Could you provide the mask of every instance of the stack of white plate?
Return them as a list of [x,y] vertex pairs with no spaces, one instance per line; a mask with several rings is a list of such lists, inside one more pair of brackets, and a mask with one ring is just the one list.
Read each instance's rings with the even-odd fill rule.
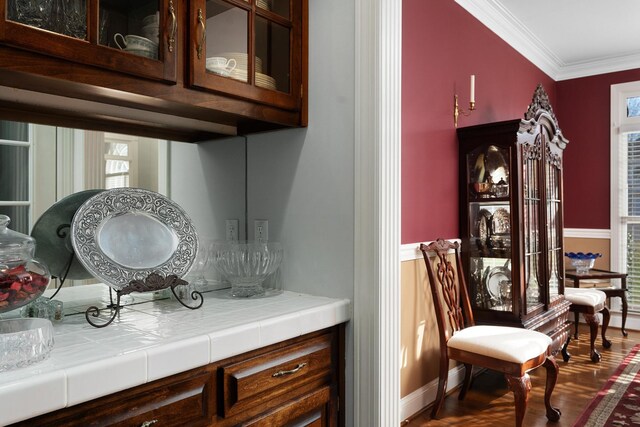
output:
[[258,5],[256,6],[265,10],[271,10],[269,2],[266,0],[257,0],[256,5]]
[[[229,77],[245,82],[248,82],[248,56],[246,53],[234,52],[225,52],[216,54],[216,56],[224,57],[228,59],[234,58],[236,62],[236,67],[228,73]],[[255,82],[256,86],[274,90],[276,89],[276,82],[274,78],[262,73],[263,65],[262,60],[256,56],[255,59]]]
[[157,13],[155,14],[146,16],[142,21],[143,26],[141,30],[142,36],[158,44],[159,40],[159,14]]

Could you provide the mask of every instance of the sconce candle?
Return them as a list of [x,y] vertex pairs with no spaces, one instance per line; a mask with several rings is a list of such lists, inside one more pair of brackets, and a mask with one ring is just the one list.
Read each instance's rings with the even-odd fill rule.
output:
[[460,114],[466,116],[470,115],[471,112],[475,110],[475,75],[470,75],[470,96],[469,107],[468,111],[463,111],[465,110],[459,108],[458,101],[458,95],[454,93],[454,126],[457,127],[458,125],[458,118]]
[[475,103],[475,75],[471,75],[470,78],[470,101],[471,103]]

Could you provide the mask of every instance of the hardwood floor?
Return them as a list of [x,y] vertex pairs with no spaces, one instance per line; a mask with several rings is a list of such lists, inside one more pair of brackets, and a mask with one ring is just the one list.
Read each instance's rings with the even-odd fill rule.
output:
[[[588,327],[581,324],[579,340],[572,340],[568,350],[572,356],[569,362],[565,363],[559,355],[557,359],[560,370],[558,381],[552,396],[552,405],[560,409],[563,414],[558,422],[549,422],[545,416],[544,393],[545,370],[541,368],[531,372],[532,388],[524,421],[526,427],[552,426],[557,427],[571,427],[575,421],[613,373],[635,344],[640,343],[640,331],[629,331],[628,337],[623,337],[619,329],[609,328],[606,337],[612,341],[611,349],[602,348],[600,336],[596,342],[596,349],[602,354],[602,360],[598,363],[591,362],[589,356]],[[508,390],[503,375],[495,372],[485,371],[475,378],[470,390],[463,401],[458,400],[458,390],[447,396],[438,420],[430,420],[430,408],[402,423],[403,427],[479,426],[501,427],[514,425],[515,419],[513,394]]]

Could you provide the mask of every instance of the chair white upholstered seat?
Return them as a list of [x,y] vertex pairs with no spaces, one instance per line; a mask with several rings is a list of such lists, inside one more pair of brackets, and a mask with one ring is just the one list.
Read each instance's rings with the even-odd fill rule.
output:
[[475,353],[510,362],[523,363],[546,352],[552,341],[549,336],[539,332],[520,328],[499,326],[476,325],[455,332],[447,343],[447,347]]
[[596,312],[600,311],[604,307],[606,299],[606,294],[603,292],[594,288],[565,288],[565,299],[574,304],[592,306]]

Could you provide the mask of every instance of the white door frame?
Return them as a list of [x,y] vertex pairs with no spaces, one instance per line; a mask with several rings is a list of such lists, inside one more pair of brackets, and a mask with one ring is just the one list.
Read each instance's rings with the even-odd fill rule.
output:
[[354,425],[376,427],[398,426],[400,422],[400,226],[401,63],[402,41],[402,0],[355,0],[356,27],[355,32],[355,216],[354,327]]

